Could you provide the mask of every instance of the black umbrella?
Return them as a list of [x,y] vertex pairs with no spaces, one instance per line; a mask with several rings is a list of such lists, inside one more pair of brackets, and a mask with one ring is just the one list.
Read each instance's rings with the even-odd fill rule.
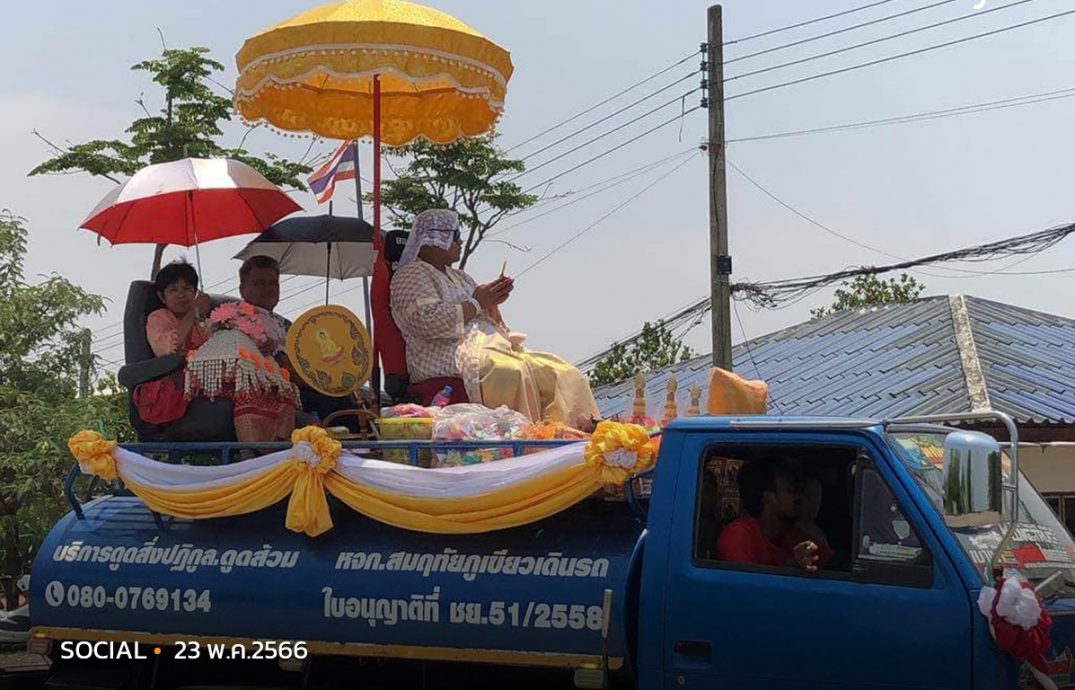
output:
[[289,218],[274,225],[254,239],[233,258],[244,260],[257,255],[269,256],[277,260],[282,274],[302,276],[322,276],[341,280],[352,278],[372,276],[376,253],[372,245],[373,227],[361,219],[328,215]]

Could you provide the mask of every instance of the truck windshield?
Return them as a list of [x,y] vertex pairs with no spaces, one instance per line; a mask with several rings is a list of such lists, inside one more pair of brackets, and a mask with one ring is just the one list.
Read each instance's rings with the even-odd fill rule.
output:
[[[1019,526],[998,561],[1003,568],[1017,570],[1031,582],[1040,582],[1059,572],[1061,576],[1053,579],[1057,586],[1075,594],[1075,542],[1031,484],[1020,474]],[[893,432],[888,436],[901,459],[923,489],[938,512],[943,515],[941,481],[945,432]],[[991,580],[989,566],[1010,523],[1003,523],[981,527],[949,527],[985,580]],[[1005,456],[1004,470],[1010,472],[1010,464]]]

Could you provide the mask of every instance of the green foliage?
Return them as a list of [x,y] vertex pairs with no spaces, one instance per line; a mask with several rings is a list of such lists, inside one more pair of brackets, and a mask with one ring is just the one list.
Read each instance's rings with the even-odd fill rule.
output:
[[831,306],[811,310],[812,318],[818,318],[839,311],[849,309],[857,309],[879,305],[908,303],[916,300],[925,289],[924,285],[915,278],[902,272],[899,277],[883,280],[874,275],[863,275],[842,283],[842,287],[835,290],[835,299]]
[[73,461],[65,445],[69,436],[83,428],[103,428],[127,438],[130,434],[126,397],[112,380],[103,382],[94,396],[76,398],[83,332],[78,323],[83,317],[102,313],[102,298],[88,293],[55,274],[35,284],[26,283],[23,271],[27,233],[24,221],[6,210],[0,214],[0,583],[10,598],[15,577],[28,568],[38,545],[54,522],[66,511],[61,484]]
[[526,167],[522,161],[507,158],[495,143],[495,137],[490,135],[442,145],[421,141],[392,150],[389,155],[394,158],[408,160],[407,165],[396,172],[396,179],[382,181],[382,203],[393,216],[394,226],[409,229],[415,214],[431,208],[448,208],[459,212],[461,223],[467,230],[460,267],[465,267],[468,259],[486,237],[488,231],[507,215],[530,207],[538,200],[537,196],[523,193],[522,188],[503,179],[508,173],[522,173]]
[[231,100],[213,91],[214,74],[224,71],[224,65],[208,57],[208,48],[195,47],[186,49],[165,49],[159,58],[139,62],[131,68],[136,71],[146,72],[154,83],[162,89],[161,109],[154,114],[142,97],[137,102],[146,116],[134,120],[125,131],[130,141],[116,139],[91,141],[72,145],[33,169],[30,175],[82,172],[104,177],[130,176],[146,165],[177,160],[186,157],[210,158],[225,157],[236,159],[252,166],[278,186],[305,190],[304,177],[312,168],[270,154],[264,157],[254,156],[242,147],[228,148],[218,145],[223,123],[232,121],[233,113]]
[[589,376],[591,384],[595,388],[630,379],[638,373],[656,370],[691,359],[694,355],[693,351],[673,335],[662,320],[655,324],[645,323],[638,338],[630,344],[614,344],[608,354],[597,363]]

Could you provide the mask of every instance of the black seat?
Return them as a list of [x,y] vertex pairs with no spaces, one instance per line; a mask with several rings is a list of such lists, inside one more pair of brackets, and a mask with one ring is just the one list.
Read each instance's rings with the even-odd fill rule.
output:
[[[160,379],[181,369],[184,364],[184,357],[177,354],[155,357],[146,335],[146,322],[149,314],[162,306],[153,283],[148,281],[133,281],[130,286],[124,314],[124,335],[125,365],[118,372],[119,383],[128,389],[131,423],[140,441],[148,442],[171,441],[236,441],[233,418],[233,405],[230,399],[211,400],[198,398],[191,401],[183,418],[169,425],[152,425],[142,421],[133,402],[133,391],[141,383]],[[229,298],[215,298],[214,303],[225,302]]]

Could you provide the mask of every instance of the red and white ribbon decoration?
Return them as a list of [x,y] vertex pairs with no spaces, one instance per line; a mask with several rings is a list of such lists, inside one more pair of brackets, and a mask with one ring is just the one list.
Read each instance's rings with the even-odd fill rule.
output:
[[1056,686],[1049,676],[1044,656],[1051,648],[1050,634],[1053,620],[1043,607],[1032,585],[1012,578],[998,580],[998,588],[986,586],[982,588],[978,601],[979,610],[989,619],[990,631],[999,649],[1007,652],[1015,658],[1026,662],[1038,683],[1046,690],[1057,690]]

